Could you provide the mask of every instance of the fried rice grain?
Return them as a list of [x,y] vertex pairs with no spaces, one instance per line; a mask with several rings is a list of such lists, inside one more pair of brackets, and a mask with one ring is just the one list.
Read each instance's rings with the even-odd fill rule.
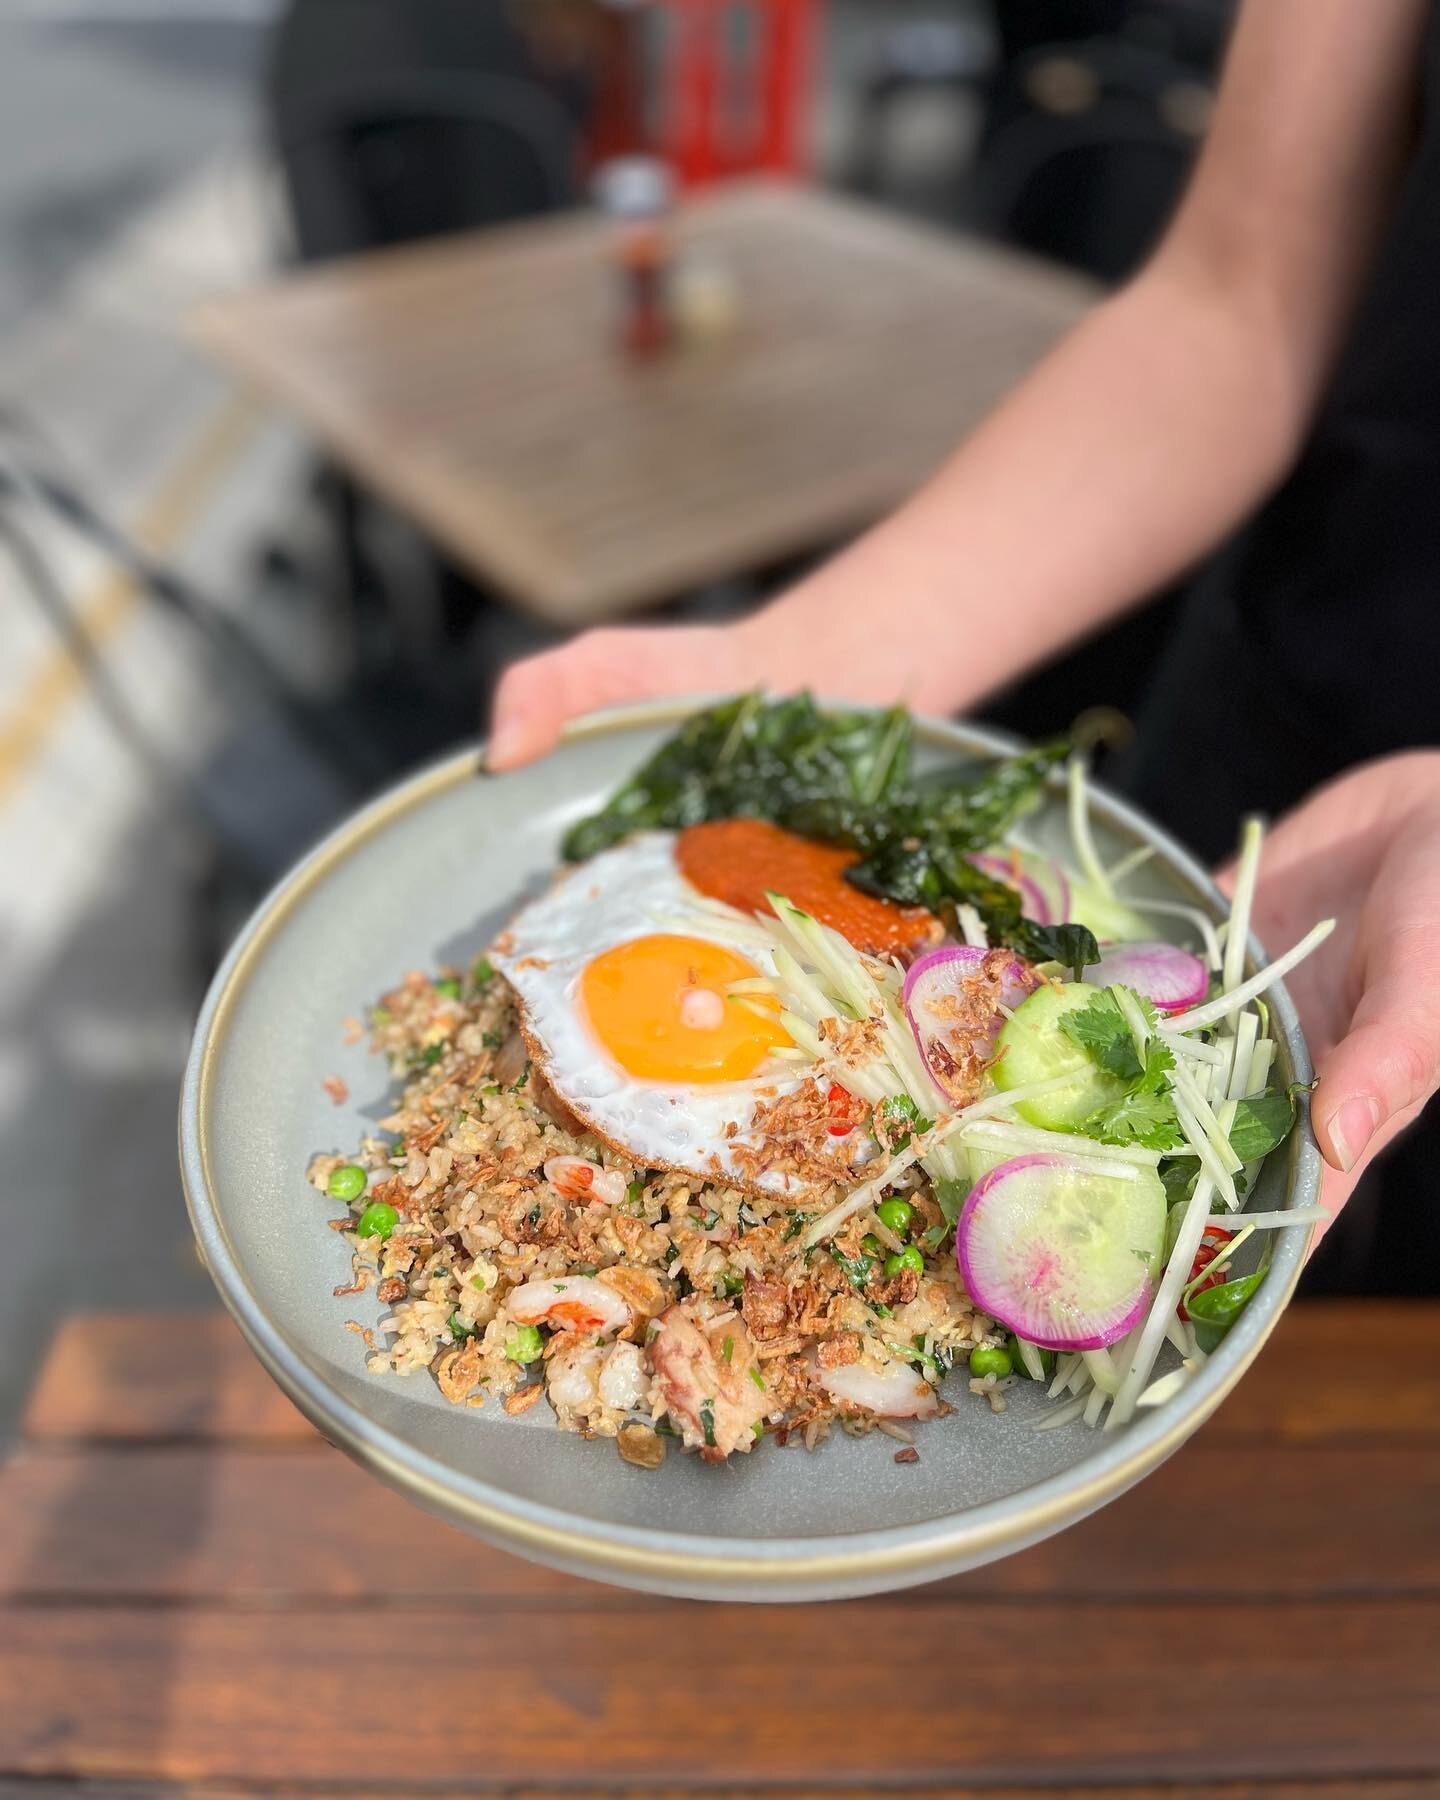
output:
[[[471,975],[410,973],[369,1012],[371,1048],[387,1059],[401,1089],[394,1109],[349,1157],[329,1151],[311,1159],[307,1179],[323,1193],[340,1165],[358,1163],[368,1184],[339,1221],[352,1255],[352,1279],[337,1294],[373,1289],[386,1312],[360,1331],[372,1373],[431,1376],[451,1404],[473,1407],[492,1399],[517,1416],[546,1398],[561,1429],[616,1439],[622,1456],[637,1467],[659,1467],[666,1432],[711,1461],[747,1451],[765,1435],[815,1448],[837,1422],[862,1435],[883,1422],[873,1412],[830,1397],[815,1375],[855,1364],[909,1363],[917,1381],[935,1381],[959,1358],[1000,1334],[971,1303],[950,1257],[888,1279],[863,1244],[877,1222],[863,1212],[839,1233],[831,1251],[802,1248],[806,1221],[839,1197],[825,1153],[826,1082],[805,1085],[778,1104],[761,1099],[746,1136],[765,1126],[791,1170],[812,1184],[787,1196],[645,1167],[585,1132],[528,1057],[512,990],[482,958]],[[395,1209],[389,1234],[360,1235],[360,1216],[378,1201]],[[833,1047],[837,1065],[859,1048],[864,1029],[845,1032]],[[922,1223],[939,1221],[939,1210],[920,1189],[909,1194]]]

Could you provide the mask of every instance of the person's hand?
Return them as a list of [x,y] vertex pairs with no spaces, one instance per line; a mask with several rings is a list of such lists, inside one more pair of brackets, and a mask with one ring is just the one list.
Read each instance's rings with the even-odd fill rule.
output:
[[865,561],[852,551],[753,615],[723,626],[614,627],[589,631],[559,647],[515,664],[502,677],[496,697],[485,765],[496,773],[511,769],[553,748],[566,721],[598,708],[665,696],[731,693],[752,687],[779,694],[807,689],[820,698],[875,705],[905,703],[915,710],[946,713],[967,702],[974,688],[965,633],[953,630],[941,641],[910,629],[872,604],[873,590]]
[[777,694],[808,689],[820,697],[876,705],[904,701],[919,710],[948,710],[956,701],[932,655],[928,660],[893,635],[865,645],[857,639],[871,631],[864,610],[840,602],[826,610],[813,590],[800,589],[742,621],[720,626],[617,627],[589,631],[561,646],[514,664],[503,676],[496,695],[485,766],[499,773],[553,749],[565,722],[595,709],[648,698],[738,691],[758,687]]
[[592,710],[636,700],[673,695],[727,692],[776,680],[758,662],[763,651],[751,645],[745,624],[715,627],[610,628],[589,631],[552,650],[528,658],[509,667],[498,686],[485,760],[487,768],[498,773],[526,762],[553,749],[566,722]]
[[1370,1159],[1418,1113],[1440,1083],[1440,752],[1411,752],[1361,766],[1317,791],[1275,826],[1265,846],[1253,915],[1254,929],[1271,954],[1279,954],[1321,918],[1336,917],[1336,931],[1286,981],[1300,1014],[1320,1081],[1310,1105],[1314,1129],[1328,1168],[1321,1201],[1334,1218]]

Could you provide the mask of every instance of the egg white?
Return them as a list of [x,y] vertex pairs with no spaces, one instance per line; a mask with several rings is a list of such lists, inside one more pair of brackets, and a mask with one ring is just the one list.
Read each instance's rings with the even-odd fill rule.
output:
[[[655,832],[638,835],[561,875],[547,892],[518,913],[489,956],[516,993],[525,1034],[552,1087],[571,1110],[600,1136],[647,1166],[690,1173],[709,1181],[729,1177],[739,1184],[787,1194],[796,1184],[776,1170],[739,1180],[726,1127],[735,1122],[744,1138],[761,1086],[767,1100],[798,1088],[811,1072],[790,1059],[770,1058],[747,1082],[669,1083],[639,1079],[614,1062],[586,1019],[579,981],[588,962],[617,944],[661,932],[693,936],[739,951],[763,974],[774,974],[773,959],[744,915],[698,893],[675,866],[675,833]],[[837,1179],[848,1173],[837,1161]]]

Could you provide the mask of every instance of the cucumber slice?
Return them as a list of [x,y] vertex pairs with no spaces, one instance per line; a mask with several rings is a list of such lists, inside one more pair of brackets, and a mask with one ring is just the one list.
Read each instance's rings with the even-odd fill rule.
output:
[[1135,1327],[1149,1302],[1162,1245],[1166,1210],[1164,1185],[1152,1171],[1138,1167],[1130,1178],[1097,1174],[1082,1159],[1045,1153],[1016,1157],[996,1168],[971,1190],[956,1231],[957,1257],[971,1299],[993,1318],[1038,1347],[1055,1350],[1098,1349],[1113,1343]]
[[1120,1098],[1125,1084],[1096,1065],[1090,1055],[1061,1031],[1059,1021],[1065,1013],[1085,1007],[1095,999],[1095,989],[1084,982],[1041,986],[1017,1008],[997,1037],[998,1053],[990,1072],[997,1088],[1006,1091],[1072,1074],[1074,1079],[1046,1094],[1016,1104],[1017,1115],[1033,1125],[1052,1130],[1077,1130],[1098,1108]]

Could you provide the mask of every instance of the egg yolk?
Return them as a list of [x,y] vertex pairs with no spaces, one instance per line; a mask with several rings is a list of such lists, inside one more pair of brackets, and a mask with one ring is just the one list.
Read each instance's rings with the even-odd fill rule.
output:
[[[592,1030],[613,1059],[631,1075],[650,1080],[702,1082],[741,1080],[754,1074],[774,1049],[792,1042],[781,1026],[729,995],[735,982],[755,979],[759,971],[743,957],[723,946],[683,935],[657,934],[616,945],[590,961],[581,974],[580,991]],[[756,994],[745,1001],[767,1004],[766,996]]]

